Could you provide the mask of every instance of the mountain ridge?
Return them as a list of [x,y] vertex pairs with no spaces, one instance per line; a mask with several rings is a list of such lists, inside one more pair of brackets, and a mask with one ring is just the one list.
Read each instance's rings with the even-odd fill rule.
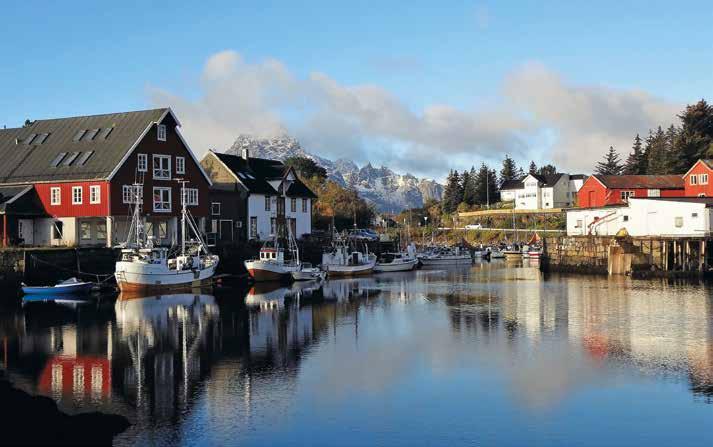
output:
[[240,135],[226,152],[241,155],[244,148],[248,150],[250,156],[283,161],[288,158],[296,156],[305,157],[313,160],[327,171],[328,178],[345,187],[354,187],[362,198],[373,204],[379,212],[398,212],[404,209],[421,207],[427,199],[441,200],[444,187],[432,179],[419,178],[409,173],[399,174],[384,165],[376,168],[370,162],[361,168],[351,160],[342,158],[333,161],[305,150],[296,139],[287,135],[283,135],[267,138],[261,138],[248,135]]

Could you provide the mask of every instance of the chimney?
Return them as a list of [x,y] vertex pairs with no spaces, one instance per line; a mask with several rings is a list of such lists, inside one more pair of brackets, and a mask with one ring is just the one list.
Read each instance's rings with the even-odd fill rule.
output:
[[247,147],[243,147],[241,152],[241,156],[245,161],[247,165],[249,161],[249,150]]

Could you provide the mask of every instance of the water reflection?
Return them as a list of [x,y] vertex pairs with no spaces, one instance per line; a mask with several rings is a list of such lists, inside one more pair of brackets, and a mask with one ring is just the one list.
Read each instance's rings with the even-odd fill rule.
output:
[[[513,264],[502,261],[461,268],[427,270],[281,286],[261,283],[237,295],[181,294],[139,297],[120,296],[115,302],[86,303],[72,308],[40,305],[8,308],[0,319],[4,367],[13,382],[28,391],[52,396],[67,411],[98,410],[125,414],[135,425],[117,441],[121,444],[146,443],[166,444],[210,442],[215,443],[282,444],[310,433],[311,418],[328,413],[331,423],[319,418],[324,431],[340,437],[347,429],[360,444],[406,442],[402,430],[416,435],[423,427],[409,425],[412,417],[448,419],[454,426],[447,432],[430,429],[422,439],[444,444],[454,432],[480,440],[471,423],[454,416],[460,401],[478,402],[487,394],[489,406],[507,412],[550,414],[568,406],[597,413],[581,395],[591,390],[628,392],[643,386],[657,411],[667,412],[667,401],[656,399],[664,386],[670,395],[687,395],[675,408],[694,422],[698,406],[713,401],[713,313],[708,285],[567,276],[544,276],[526,262]],[[376,412],[396,428],[376,440],[365,417]],[[453,410],[426,410],[434,397],[447,399]],[[490,422],[502,428],[520,423],[512,416]],[[561,419],[551,429],[566,432],[569,426]],[[472,405],[465,414],[481,414]],[[509,441],[522,441],[514,430]],[[599,417],[605,417],[610,408],[602,408]]]

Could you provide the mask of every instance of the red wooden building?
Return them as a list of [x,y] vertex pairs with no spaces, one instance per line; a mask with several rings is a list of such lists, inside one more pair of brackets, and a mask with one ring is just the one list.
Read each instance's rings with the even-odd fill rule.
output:
[[583,208],[613,205],[625,203],[629,197],[681,197],[685,195],[684,182],[680,175],[623,175],[619,176],[609,175],[592,175],[585,182],[578,192],[578,206]]
[[5,245],[13,243],[29,245],[113,245],[125,240],[129,219],[130,186],[136,182],[143,184],[143,213],[147,222],[147,231],[163,244],[176,243],[178,236],[178,220],[181,204],[179,179],[189,180],[187,198],[191,212],[199,221],[208,214],[210,181],[180,133],[180,124],[171,110],[166,108],[141,111],[34,121],[24,128],[0,130],[0,211],[2,215],[2,240]]
[[683,177],[685,188],[685,195],[688,197],[713,197],[713,160],[707,159],[701,159],[696,162]]

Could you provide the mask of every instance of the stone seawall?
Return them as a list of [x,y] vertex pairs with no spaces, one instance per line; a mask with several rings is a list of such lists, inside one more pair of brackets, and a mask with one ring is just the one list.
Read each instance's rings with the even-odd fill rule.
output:
[[599,274],[608,274],[608,252],[612,237],[546,237],[544,241],[544,251],[541,265],[543,270],[548,271]]

